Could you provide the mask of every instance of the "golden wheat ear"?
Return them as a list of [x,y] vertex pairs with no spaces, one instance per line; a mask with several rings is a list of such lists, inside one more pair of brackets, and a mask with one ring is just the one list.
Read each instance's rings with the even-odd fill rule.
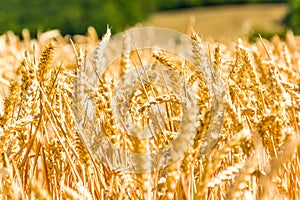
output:
[[51,79],[51,73],[53,69],[51,68],[51,64],[53,61],[55,47],[53,44],[53,42],[49,42],[46,47],[45,46],[41,55],[39,63],[36,70],[36,76],[39,83],[43,89],[47,92],[51,86],[49,79]]

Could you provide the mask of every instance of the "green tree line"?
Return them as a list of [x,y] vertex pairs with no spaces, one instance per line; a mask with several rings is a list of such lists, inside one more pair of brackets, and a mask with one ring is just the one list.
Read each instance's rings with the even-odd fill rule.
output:
[[160,9],[168,9],[181,8],[195,6],[210,6],[214,5],[231,4],[244,4],[263,3],[280,3],[287,2],[287,0],[160,0]]
[[64,34],[84,34],[86,31],[88,26],[94,26],[102,34],[106,29],[107,24],[113,27],[113,31],[120,31],[127,26],[129,26],[144,18],[148,15],[156,10],[154,1],[150,0],[129,0],[74,0],[70,1],[52,0],[0,0],[0,34],[7,30],[12,30],[18,34],[19,34],[23,28],[28,28],[32,33],[38,30],[43,31],[50,29],[58,28]]
[[289,0],[289,6],[290,10],[288,15],[285,21],[289,28],[291,28],[294,32],[294,33],[299,35],[300,33],[300,0]]
[[159,10],[177,9],[182,8],[196,6],[205,6],[226,4],[259,3],[268,3],[289,2],[291,12],[287,18],[287,24],[296,30],[300,29],[300,0],[74,0],[70,1],[52,0],[0,0],[0,35],[8,30],[13,30],[16,34],[20,34],[23,28],[28,28],[33,35],[38,31],[44,31],[57,28],[64,34],[85,34],[88,26],[94,26],[101,35],[105,32],[107,25],[111,25],[113,32],[118,32],[144,19],[152,13]]

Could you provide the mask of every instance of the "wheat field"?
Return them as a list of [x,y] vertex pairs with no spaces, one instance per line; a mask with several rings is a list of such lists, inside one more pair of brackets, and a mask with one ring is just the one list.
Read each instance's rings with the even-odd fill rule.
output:
[[[210,105],[208,88],[200,74],[190,72],[178,67],[179,61],[169,55],[155,52],[152,56],[157,62],[168,66],[169,70],[187,74],[189,84],[197,87],[197,129],[190,148],[185,152],[183,157],[164,168],[148,173],[129,173],[114,170],[90,154],[80,135],[75,121],[73,108],[74,80],[80,67],[86,62],[87,57],[109,37],[106,33],[101,42],[94,28],[89,27],[86,36],[79,35],[72,37],[60,35],[58,29],[39,34],[37,39],[31,39],[28,30],[23,30],[23,40],[19,39],[13,32],[8,32],[0,36],[0,93],[2,98],[0,124],[0,199],[166,199],[298,199],[300,195],[300,46],[300,38],[288,32],[284,41],[275,36],[269,41],[262,38],[253,43],[241,40],[234,41],[230,45],[201,41],[196,34],[191,35],[195,46],[195,54],[199,56],[199,62],[205,56],[219,75],[225,90],[223,123],[219,135],[219,139],[212,149],[203,156],[199,155],[204,136],[210,127],[212,111]],[[153,104],[165,105],[167,115],[166,124],[146,148],[143,143],[117,130],[112,112],[111,93],[115,83],[109,79],[109,75],[101,78],[97,89],[91,95],[96,106],[99,123],[111,142],[120,148],[134,152],[152,151],[171,142],[181,125],[174,119],[183,115],[183,111],[172,92],[160,90],[164,95],[156,96],[151,82],[147,82],[143,91],[135,94],[131,99],[129,111],[136,123],[147,123],[145,114]],[[125,74],[131,58],[125,55],[119,67],[120,74]],[[202,47],[210,53],[203,56]]]

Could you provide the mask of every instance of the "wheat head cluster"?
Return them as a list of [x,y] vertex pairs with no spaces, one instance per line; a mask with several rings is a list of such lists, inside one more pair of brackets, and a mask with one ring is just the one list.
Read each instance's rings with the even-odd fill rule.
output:
[[[86,35],[62,36],[56,29],[39,34],[37,39],[32,39],[27,29],[23,30],[23,40],[10,31],[0,36],[0,93],[1,97],[0,132],[0,199],[175,199],[300,199],[300,42],[300,38],[288,32],[284,41],[275,35],[271,40],[259,39],[254,44],[241,39],[233,43],[223,44],[201,41],[197,34],[192,34],[195,55],[199,57],[199,63],[205,57],[218,75],[223,84],[225,92],[222,127],[219,132],[219,139],[210,151],[200,156],[201,148],[206,133],[210,128],[212,114],[209,88],[200,73],[195,73],[193,67],[170,54],[155,51],[143,52],[151,55],[153,62],[163,64],[168,72],[183,75],[195,93],[197,104],[197,129],[191,145],[181,158],[162,168],[146,173],[136,173],[114,170],[108,165],[90,154],[89,150],[80,135],[74,114],[74,79],[90,54],[109,38],[108,32],[100,40],[94,28],[89,27]],[[185,111],[192,115],[194,111],[183,110],[176,94],[161,85],[155,86],[151,79],[136,87],[129,100],[127,109],[132,118],[132,122],[141,126],[148,125],[152,107],[158,105],[163,108],[164,122],[156,135],[148,140],[138,139],[117,128],[111,96],[116,84],[111,75],[115,73],[121,78],[133,68],[132,61],[138,62],[139,52],[121,55],[117,72],[109,70],[99,77],[99,82],[96,89],[89,91],[96,110],[97,125],[104,131],[111,144],[126,151],[142,153],[156,150],[170,144],[177,136],[181,125],[180,120]],[[101,57],[95,57],[95,63],[101,62]],[[201,50],[206,49],[206,56]]]

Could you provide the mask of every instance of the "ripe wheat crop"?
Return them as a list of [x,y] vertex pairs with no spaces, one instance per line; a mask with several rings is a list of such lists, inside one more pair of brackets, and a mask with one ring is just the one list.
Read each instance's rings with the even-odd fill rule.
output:
[[[159,52],[153,52],[152,59],[167,66],[168,73],[178,72],[187,75],[187,83],[194,86],[197,93],[197,133],[190,148],[186,150],[182,158],[162,169],[149,173],[128,173],[114,170],[90,154],[79,133],[74,117],[74,79],[78,74],[79,68],[85,64],[87,57],[96,47],[101,48],[101,44],[109,37],[107,33],[101,40],[93,28],[89,28],[86,36],[77,35],[72,38],[61,36],[57,30],[48,31],[39,35],[37,39],[31,39],[28,31],[23,30],[23,41],[10,31],[0,36],[0,94],[2,98],[0,121],[0,199],[178,199],[299,199],[300,193],[300,38],[288,31],[285,42],[275,36],[270,41],[260,38],[255,44],[240,40],[233,44],[202,43],[196,33],[192,37],[194,44],[207,49],[209,61],[221,78],[226,92],[223,124],[217,144],[203,156],[199,156],[204,134],[208,131],[211,118],[208,87],[204,82],[201,74],[193,73],[192,68],[182,68],[182,63],[170,55]],[[181,108],[176,94],[161,88],[153,88],[151,81],[143,84],[143,88],[134,93],[130,99],[128,109],[135,123],[145,124],[150,123],[145,119],[150,113],[151,106],[162,105],[165,109],[167,123],[161,129],[161,133],[147,144],[117,129],[112,110],[111,93],[116,84],[110,78],[110,70],[105,76],[99,77],[100,83],[91,93],[100,125],[113,145],[130,152],[141,152],[153,151],[168,144],[175,138],[180,126],[178,119],[185,112],[194,112]],[[123,54],[118,70],[120,76],[129,72],[131,58],[137,60],[139,55],[129,55]],[[203,56],[196,47],[200,62]],[[101,57],[95,57],[95,62],[101,62]],[[82,107],[83,116],[85,111]]]

